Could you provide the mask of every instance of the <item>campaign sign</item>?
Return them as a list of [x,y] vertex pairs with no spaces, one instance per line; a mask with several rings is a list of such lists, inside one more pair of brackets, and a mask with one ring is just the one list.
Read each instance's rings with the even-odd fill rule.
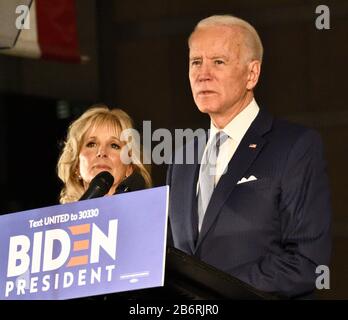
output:
[[14,213],[0,216],[0,299],[41,299],[66,299],[90,296],[160,286],[164,285],[164,274],[168,207],[168,186],[150,189],[94,199]]

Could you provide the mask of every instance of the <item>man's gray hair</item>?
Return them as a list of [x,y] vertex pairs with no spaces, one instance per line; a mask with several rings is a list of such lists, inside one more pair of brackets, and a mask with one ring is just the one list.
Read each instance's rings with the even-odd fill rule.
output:
[[243,33],[246,47],[248,48],[251,55],[251,60],[258,60],[262,63],[263,55],[263,46],[260,38],[256,30],[251,24],[244,20],[239,18],[232,15],[213,15],[202,20],[198,22],[194,30],[191,34],[188,41],[190,46],[190,41],[192,36],[196,30],[207,27],[212,26],[223,26],[232,27],[237,26],[241,28]]

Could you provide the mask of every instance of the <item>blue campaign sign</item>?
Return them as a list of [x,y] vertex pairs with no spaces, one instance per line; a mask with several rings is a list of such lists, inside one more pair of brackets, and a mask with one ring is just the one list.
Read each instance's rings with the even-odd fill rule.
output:
[[0,299],[67,299],[160,286],[164,285],[164,276],[169,186],[150,189],[49,207],[19,212],[0,216]]

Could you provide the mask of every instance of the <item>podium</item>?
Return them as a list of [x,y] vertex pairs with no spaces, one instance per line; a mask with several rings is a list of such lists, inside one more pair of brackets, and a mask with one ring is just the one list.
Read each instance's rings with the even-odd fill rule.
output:
[[216,300],[222,299],[239,300],[278,300],[278,296],[260,291],[254,288],[238,279],[207,264],[193,256],[191,256],[173,247],[167,247],[166,254],[165,280],[164,287],[151,288],[114,294],[104,297],[108,299],[143,300]]
[[127,193],[113,197],[105,197],[19,212],[1,216],[0,223],[2,231],[0,238],[0,298],[6,300],[60,300],[80,298],[86,299],[127,300],[187,300],[244,299],[250,300],[267,299],[276,299],[275,296],[261,292],[228,274],[209,265],[175,248],[166,246],[167,208],[168,186]]

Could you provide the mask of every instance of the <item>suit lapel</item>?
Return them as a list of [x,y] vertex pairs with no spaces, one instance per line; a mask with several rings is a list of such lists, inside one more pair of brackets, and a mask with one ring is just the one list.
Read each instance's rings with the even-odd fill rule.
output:
[[[273,119],[266,111],[260,111],[256,118],[246,133],[239,145],[234,155],[228,164],[228,168],[226,173],[222,175],[213,193],[205,214],[201,231],[198,238],[195,250],[197,249],[216,219],[222,207],[234,189],[238,181],[243,177],[245,173],[254,161],[266,142],[266,140],[261,136],[270,130]],[[250,145],[256,145],[256,148],[250,147]]]
[[[186,183],[183,184],[184,188],[181,193],[184,194],[187,201],[184,205],[185,212],[183,214],[184,220],[185,220],[182,226],[188,238],[190,247],[193,254],[195,248],[195,244],[197,239],[198,233],[198,223],[196,197],[197,184],[199,172],[199,164],[203,154],[207,135],[205,134],[196,139],[186,146],[186,151],[190,152],[194,150],[195,159],[193,164],[188,164],[184,166],[185,170],[183,178]],[[184,154],[184,162],[185,160],[185,152]],[[199,147],[200,145],[202,148],[201,150]]]

